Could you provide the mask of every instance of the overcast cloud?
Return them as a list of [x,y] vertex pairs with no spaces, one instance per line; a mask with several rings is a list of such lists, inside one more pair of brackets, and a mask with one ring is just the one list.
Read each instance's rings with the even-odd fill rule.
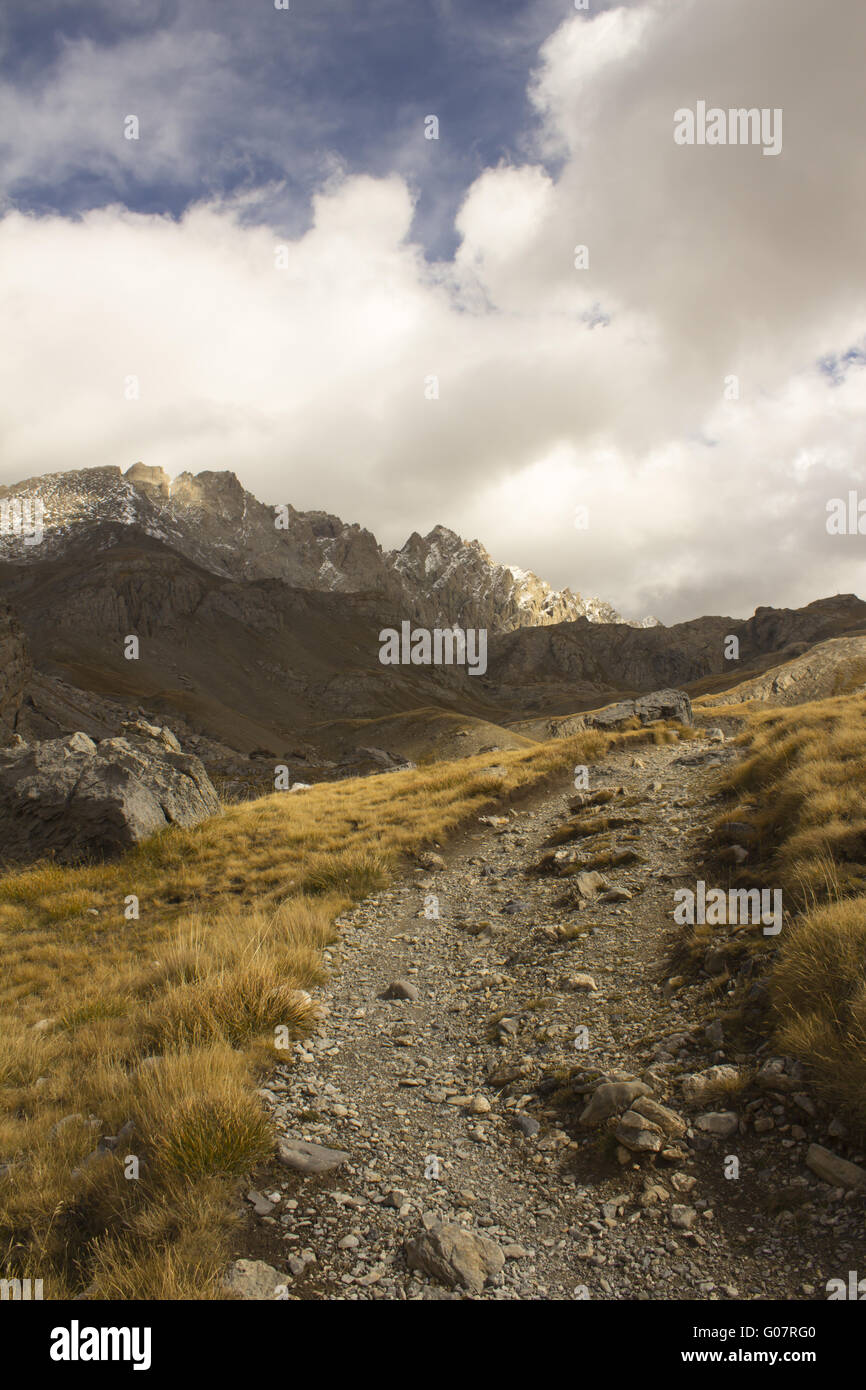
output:
[[[866,11],[860,0],[668,1],[576,13],[571,5],[434,7],[443,100],[415,51],[417,105],[404,73],[390,102],[340,76],[307,6],[305,50],[290,65],[318,95],[278,128],[255,96],[256,71],[238,60],[238,6],[131,5],[125,32],[106,32],[106,6],[72,6],[73,28],[34,63],[26,33],[4,35],[16,72],[0,97],[6,201],[0,229],[2,483],[49,471],[143,460],[169,471],[231,468],[263,501],[324,508],[367,526],[389,547],[440,522],[552,582],[670,622],[707,612],[746,615],[758,604],[797,605],[834,592],[863,591],[864,537],[829,537],[826,500],[866,487],[864,468],[866,361],[866,102],[862,78]],[[673,142],[674,111],[697,104],[783,109],[783,152],[773,159],[756,147],[681,147]],[[382,28],[342,37],[389,72]],[[482,63],[501,64],[472,102],[461,102]],[[140,114],[141,140],[122,139],[123,116]],[[423,117],[440,116],[440,141],[423,140]],[[124,399],[125,378],[139,377],[140,400]],[[575,245],[589,247],[589,269],[574,268]],[[295,22],[294,10],[266,15],[273,26]],[[257,26],[255,52],[276,46]],[[579,505],[589,508],[588,529],[573,524]],[[385,3],[366,9],[384,23],[392,12]],[[429,377],[438,377],[438,400],[424,395]]]

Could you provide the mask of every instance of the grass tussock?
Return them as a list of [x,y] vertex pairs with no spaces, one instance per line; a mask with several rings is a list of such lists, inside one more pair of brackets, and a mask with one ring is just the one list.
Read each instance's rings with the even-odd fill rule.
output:
[[747,728],[738,740],[747,756],[725,776],[724,788],[733,804],[717,822],[718,829],[731,820],[755,827],[763,880],[782,888],[789,914],[769,972],[770,994],[778,1048],[806,1062],[820,1092],[830,1104],[842,1106],[861,1133],[866,1133],[866,694],[852,694],[779,710],[750,713]]
[[[320,785],[296,796],[272,795],[233,806],[193,830],[170,829],[114,862],[73,867],[44,863],[0,876],[0,1165],[0,1274],[43,1278],[46,1297],[197,1299],[219,1297],[236,1207],[235,1184],[273,1151],[273,1141],[255,1091],[255,1076],[266,1066],[286,1062],[285,1040],[303,1036],[315,1023],[309,990],[322,980],[321,950],[334,936],[334,921],[351,902],[383,886],[406,855],[443,840],[457,827],[525,789],[599,759],[612,742],[646,742],[645,731],[617,735],[582,733],[568,739],[391,774]],[[99,1140],[132,1125],[120,1145],[99,1153]]]

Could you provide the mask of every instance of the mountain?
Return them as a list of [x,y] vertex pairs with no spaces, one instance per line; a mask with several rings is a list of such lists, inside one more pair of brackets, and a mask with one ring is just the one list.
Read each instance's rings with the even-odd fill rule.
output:
[[399,551],[384,552],[371,532],[326,513],[266,506],[245,490],[233,472],[182,473],[172,482],[161,468],[136,463],[124,473],[112,466],[43,475],[0,490],[0,506],[42,506],[44,535],[39,545],[24,546],[20,538],[0,527],[0,559],[34,563],[61,557],[74,545],[85,542],[99,552],[128,541],[135,532],[158,540],[217,576],[246,580],[277,578],[293,586],[318,592],[370,593],[394,602],[403,617],[427,626],[479,627],[494,633],[521,627],[566,621],[583,616],[598,622],[624,622],[608,603],[553,589],[534,574],[496,564],[477,541],[467,542],[448,529],[437,525],[425,538],[414,533]]
[[[251,759],[282,759],[301,781],[373,770],[389,752],[414,757],[445,746],[464,751],[555,734],[559,718],[664,687],[682,686],[694,694],[722,691],[800,656],[817,643],[866,632],[866,605],[851,594],[821,600],[798,610],[760,608],[749,618],[703,617],[669,627],[599,621],[603,606],[579,613],[583,600],[494,562],[477,542],[465,543],[441,526],[388,555],[368,532],[322,513],[285,510],[285,530],[274,526],[274,512],[246,494],[232,473],[184,474],[170,486],[164,474],[137,466],[129,476],[111,468],[50,475],[0,494],[0,518],[26,495],[43,500],[45,532],[40,544],[26,545],[23,535],[0,536],[0,741],[15,731],[28,740],[82,730],[97,739],[116,732],[131,717],[166,723],[231,787],[247,787]],[[409,619],[418,625],[490,627],[485,673],[472,676],[462,666],[381,664],[379,632]],[[725,655],[731,635],[740,643],[736,661]],[[127,654],[129,636],[139,641],[133,660]]]

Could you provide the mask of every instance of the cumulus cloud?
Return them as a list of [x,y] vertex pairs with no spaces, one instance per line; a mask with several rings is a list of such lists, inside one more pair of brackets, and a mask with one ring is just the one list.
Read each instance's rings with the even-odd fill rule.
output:
[[[325,508],[369,526],[389,546],[439,521],[483,541],[493,555],[634,613],[653,612],[667,622],[705,612],[749,613],[758,603],[794,604],[861,585],[860,541],[826,535],[825,501],[863,484],[863,361],[845,351],[866,341],[866,264],[862,256],[862,55],[866,13],[852,0],[822,14],[809,0],[730,0],[724,7],[659,0],[566,19],[546,40],[528,89],[538,119],[533,156],[483,169],[468,189],[457,217],[455,257],[432,263],[413,237],[414,194],[401,174],[333,176],[313,199],[308,230],[291,238],[250,212],[250,199],[209,199],[175,219],[109,206],[76,219],[9,212],[0,222],[0,303],[7,328],[0,351],[5,381],[0,481],[46,471],[141,459],[168,469],[232,468],[262,500]],[[721,107],[784,108],[784,151],[768,159],[755,147],[683,147],[673,143],[673,112],[702,100]],[[140,381],[140,400],[124,399],[129,376]],[[574,528],[579,505],[589,508],[589,529]],[[577,245],[588,247],[588,268],[575,268]]]

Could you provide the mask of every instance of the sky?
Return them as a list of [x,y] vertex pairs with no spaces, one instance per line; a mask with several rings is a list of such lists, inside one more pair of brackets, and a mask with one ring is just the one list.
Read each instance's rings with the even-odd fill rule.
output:
[[[759,605],[796,606],[836,592],[863,592],[865,536],[829,534],[826,504],[853,491],[866,502],[866,96],[862,76],[866,15],[862,0],[637,0],[621,5],[569,0],[288,0],[93,0],[33,0],[0,12],[0,483],[75,468],[145,461],[171,473],[229,468],[264,502],[324,509],[370,528],[387,548],[440,523],[483,543],[493,557],[636,615],[672,622],[710,612],[746,617]],[[757,107],[769,123],[754,143],[677,143],[678,112],[699,112]]]

